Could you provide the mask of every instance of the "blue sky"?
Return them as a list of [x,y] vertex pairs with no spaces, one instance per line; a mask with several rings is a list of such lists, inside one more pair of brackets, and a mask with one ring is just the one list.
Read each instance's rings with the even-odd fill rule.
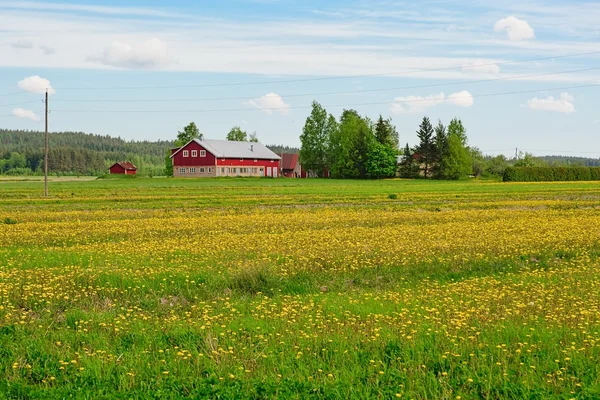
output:
[[43,130],[42,90],[50,86],[50,130],[82,131],[140,140],[172,139],[183,126],[193,120],[208,138],[223,138],[231,127],[238,125],[249,132],[256,131],[262,143],[299,145],[299,136],[313,99],[318,101],[337,117],[344,108],[354,108],[371,118],[392,117],[403,142],[416,143],[416,128],[424,115],[447,123],[454,116],[464,120],[471,144],[490,154],[513,154],[516,147],[538,154],[548,153],[600,157],[600,115],[597,111],[600,93],[600,11],[600,3],[580,1],[505,0],[339,1],[238,0],[234,1],[83,1],[53,2],[0,0],[0,127]]

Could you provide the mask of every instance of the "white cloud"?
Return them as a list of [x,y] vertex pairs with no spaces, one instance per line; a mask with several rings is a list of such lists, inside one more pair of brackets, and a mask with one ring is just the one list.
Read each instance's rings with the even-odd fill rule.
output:
[[33,42],[26,40],[18,40],[10,44],[15,49],[32,49],[34,46]]
[[42,78],[37,75],[33,76],[29,76],[18,82],[18,86],[25,91],[37,93],[45,93],[47,88],[49,94],[55,94],[55,90],[53,89],[51,84],[49,80]]
[[560,98],[554,98],[553,96],[543,99],[539,99],[536,97],[532,99],[527,101],[527,107],[533,110],[549,111],[554,112],[565,113],[567,114],[576,112],[574,101],[574,97],[568,93],[561,93]]
[[464,90],[450,95],[446,98],[446,103],[453,105],[467,108],[473,106],[474,102],[473,97],[468,91]]
[[509,40],[514,41],[529,39],[533,39],[535,35],[533,28],[529,25],[527,21],[519,19],[513,16],[498,20],[494,27],[494,32],[499,32],[506,31]]
[[156,38],[152,38],[135,48],[129,44],[120,42],[113,42],[110,46],[106,47],[102,54],[89,56],[86,60],[120,68],[141,69],[153,69],[162,67],[172,63],[168,53],[166,43]]
[[442,104],[448,104],[463,107],[470,107],[474,104],[474,100],[472,96],[468,91],[465,90],[446,96],[443,92],[427,96],[417,96],[397,97],[390,110],[395,114],[405,114],[422,112],[429,108]]
[[21,108],[14,108],[12,111],[12,115],[16,117],[21,118],[29,119],[33,121],[38,121],[41,119],[31,110],[29,110]]
[[469,64],[465,65],[461,68],[464,72],[471,73],[491,75],[498,75],[500,72],[500,67],[496,64],[490,63],[483,60],[479,60]]
[[275,93],[269,93],[263,96],[249,101],[244,104],[246,104],[261,110],[267,114],[271,114],[274,112],[278,112],[283,115],[288,115],[290,106],[284,102],[282,97]]
[[39,47],[45,55],[51,55],[55,53],[56,51],[55,49],[49,46],[44,45],[40,45]]

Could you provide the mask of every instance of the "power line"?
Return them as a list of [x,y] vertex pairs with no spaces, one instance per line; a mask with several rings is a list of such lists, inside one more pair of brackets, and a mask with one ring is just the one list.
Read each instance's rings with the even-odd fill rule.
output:
[[[592,67],[588,68],[574,70],[516,76],[473,80],[467,80],[438,84],[433,84],[387,88],[346,91],[313,93],[291,94],[282,94],[278,96],[285,98],[347,94],[365,93],[391,91],[422,88],[469,84],[523,79],[530,78],[582,72],[600,69],[600,67]],[[90,103],[105,102],[164,102],[212,101],[229,100],[250,100],[255,97],[219,97],[215,98],[186,98],[164,99],[70,99],[56,99],[55,102],[86,102]]]
[[[411,99],[380,102],[372,102],[348,104],[323,105],[323,107],[350,107],[372,105],[401,104],[409,103],[430,102],[435,101],[442,102],[453,101],[458,99],[488,97],[533,93],[556,90],[564,90],[596,87],[600,86],[600,84],[588,84],[590,85],[571,86],[507,92],[481,94],[479,95],[451,96],[441,99],[430,98],[420,99]],[[296,106],[294,107],[275,107],[253,108],[210,109],[184,110],[88,110],[80,110],[56,109],[53,111],[62,112],[78,112],[101,113],[163,113],[220,112],[249,111],[275,111],[297,109],[308,109],[312,106]]]
[[[485,63],[474,65],[463,65],[451,67],[445,67],[430,69],[423,69],[399,71],[393,72],[372,74],[354,75],[313,78],[304,78],[283,80],[267,81],[241,82],[210,84],[192,85],[176,85],[154,86],[129,86],[97,87],[71,87],[55,88],[62,90],[123,90],[146,89],[161,89],[184,88],[217,87],[243,86],[271,84],[305,82],[362,78],[370,77],[389,76],[403,74],[411,74],[427,72],[435,72],[459,69],[464,69],[479,68],[487,66],[507,65],[531,62],[582,56],[600,54],[600,51],[577,53],[562,55],[519,60],[505,61],[490,63]],[[39,90],[24,91],[19,92],[0,94],[0,96],[8,96],[31,92],[39,93]]]
[[0,105],[0,107],[5,107],[12,106],[23,105],[28,104],[37,103],[40,101],[38,100],[31,100],[33,101],[19,102],[21,103],[4,104]]

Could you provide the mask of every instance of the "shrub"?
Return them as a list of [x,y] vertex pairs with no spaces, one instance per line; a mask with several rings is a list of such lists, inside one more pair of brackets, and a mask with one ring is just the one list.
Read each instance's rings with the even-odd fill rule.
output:
[[389,193],[388,198],[393,200],[397,199],[397,194],[390,194]]
[[600,180],[600,168],[596,167],[509,167],[504,171],[503,178],[503,182],[540,182],[563,181],[591,181]]
[[3,221],[4,224],[11,225],[17,224],[18,221],[9,217],[6,217]]

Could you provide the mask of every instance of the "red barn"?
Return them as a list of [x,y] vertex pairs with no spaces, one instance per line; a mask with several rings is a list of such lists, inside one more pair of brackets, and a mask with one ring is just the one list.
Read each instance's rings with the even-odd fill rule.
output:
[[299,161],[299,154],[282,154],[282,175],[289,178],[306,178],[306,173],[302,169],[301,165]]
[[137,173],[137,167],[133,165],[133,164],[129,162],[124,161],[122,162],[118,162],[111,166],[109,169],[110,174],[117,174],[136,175]]
[[260,177],[278,177],[281,158],[276,154],[260,143],[228,141],[224,140],[204,140],[194,139],[181,147],[171,150],[171,158],[173,165],[173,174],[177,177],[221,177],[225,176]]

